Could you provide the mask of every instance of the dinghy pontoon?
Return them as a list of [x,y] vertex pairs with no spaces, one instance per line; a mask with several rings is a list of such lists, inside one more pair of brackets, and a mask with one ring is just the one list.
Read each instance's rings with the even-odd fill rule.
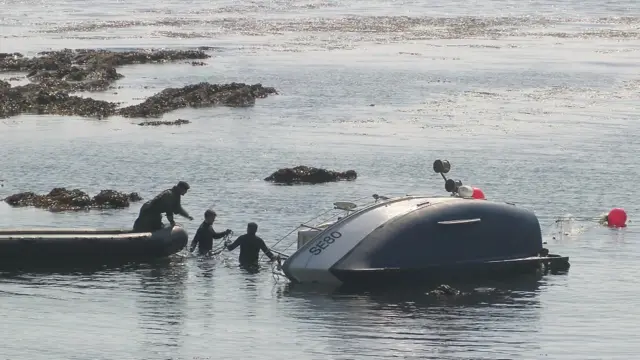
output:
[[186,231],[180,226],[164,228],[154,232],[137,233],[130,230],[66,229],[12,229],[0,230],[0,268],[28,267],[38,265],[63,266],[84,263],[96,264],[118,262],[141,261],[167,257],[178,252],[187,245],[188,237]]

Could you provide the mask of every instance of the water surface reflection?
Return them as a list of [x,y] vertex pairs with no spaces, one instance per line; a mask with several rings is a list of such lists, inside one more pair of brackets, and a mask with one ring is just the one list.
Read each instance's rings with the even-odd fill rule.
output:
[[188,269],[184,260],[179,260],[168,264],[155,264],[146,269],[139,272],[140,290],[136,292],[136,305],[138,312],[138,325],[141,335],[140,347],[143,351],[157,355],[166,355],[168,351],[172,353],[176,350],[170,348],[182,348],[185,332],[185,322],[187,313],[187,304],[185,293],[187,286]]
[[542,277],[538,275],[502,282],[486,282],[455,286],[466,294],[455,296],[438,296],[431,293],[429,288],[415,288],[399,290],[358,292],[345,290],[331,291],[291,284],[282,285],[276,291],[278,299],[292,299],[296,301],[295,311],[281,307],[281,316],[294,318],[297,323],[313,329],[316,339],[326,339],[325,346],[332,348],[332,353],[339,353],[345,356],[374,355],[378,358],[395,357],[412,357],[440,359],[449,356],[479,358],[483,356],[483,344],[491,344],[498,349],[492,349],[493,359],[501,346],[507,347],[515,345],[508,334],[538,331],[540,312],[540,293],[544,284]]

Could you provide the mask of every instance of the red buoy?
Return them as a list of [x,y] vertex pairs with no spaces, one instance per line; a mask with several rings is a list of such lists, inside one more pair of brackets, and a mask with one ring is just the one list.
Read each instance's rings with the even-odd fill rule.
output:
[[607,218],[607,223],[609,227],[624,227],[626,226],[627,216],[626,212],[621,208],[614,208],[608,213]]
[[482,190],[478,188],[474,187],[473,186],[473,190],[472,197],[475,199],[485,199],[485,196]]

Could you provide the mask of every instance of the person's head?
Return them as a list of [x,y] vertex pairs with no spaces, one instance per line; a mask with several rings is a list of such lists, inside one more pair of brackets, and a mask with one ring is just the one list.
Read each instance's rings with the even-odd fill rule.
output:
[[205,211],[204,216],[205,222],[210,223],[208,224],[213,224],[217,215],[215,212],[215,211],[209,209]]
[[247,233],[251,235],[253,235],[257,233],[258,225],[254,222],[249,222],[247,226]]
[[185,195],[190,188],[189,184],[187,182],[183,181],[179,181],[175,188],[180,195]]

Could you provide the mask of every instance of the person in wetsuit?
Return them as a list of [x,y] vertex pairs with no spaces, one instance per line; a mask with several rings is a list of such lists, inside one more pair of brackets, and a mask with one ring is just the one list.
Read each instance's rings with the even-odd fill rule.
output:
[[272,262],[278,259],[268,248],[263,240],[256,235],[258,226],[255,222],[250,222],[247,227],[247,233],[238,237],[232,244],[229,240],[225,243],[225,247],[230,251],[233,251],[236,247],[240,246],[239,262],[243,266],[256,266],[258,263],[258,259],[259,251],[261,250],[269,257]]
[[175,226],[173,215],[178,214],[190,220],[194,219],[181,207],[181,196],[185,195],[190,188],[186,182],[181,181],[171,189],[165,190],[154,198],[146,202],[140,209],[139,216],[134,223],[133,228],[134,232],[152,232],[163,228],[162,215],[164,212],[167,218],[170,223],[171,227]]
[[191,243],[190,252],[193,252],[196,246],[198,246],[198,252],[200,256],[206,254],[213,248],[213,239],[219,239],[231,233],[230,229],[220,233],[215,232],[212,226],[217,215],[214,211],[209,209],[204,212],[204,221],[199,227]]

